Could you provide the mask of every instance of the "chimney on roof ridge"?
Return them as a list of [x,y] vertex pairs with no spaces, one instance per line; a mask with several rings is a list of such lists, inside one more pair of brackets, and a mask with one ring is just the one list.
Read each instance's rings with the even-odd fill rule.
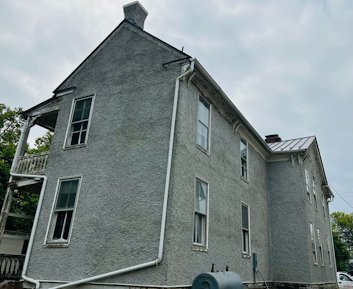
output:
[[148,13],[144,7],[137,1],[130,3],[123,6],[124,14],[125,15],[125,19],[136,26],[142,29],[144,28],[144,23]]
[[265,141],[266,143],[270,143],[281,142],[282,140],[279,136],[278,134],[273,134],[269,135],[266,135],[265,137]]

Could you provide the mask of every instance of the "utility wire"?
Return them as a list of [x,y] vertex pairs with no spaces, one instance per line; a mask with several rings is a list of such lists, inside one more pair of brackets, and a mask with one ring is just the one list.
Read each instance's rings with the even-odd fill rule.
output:
[[329,185],[339,197],[353,209],[353,206],[345,199],[343,197],[330,183]]

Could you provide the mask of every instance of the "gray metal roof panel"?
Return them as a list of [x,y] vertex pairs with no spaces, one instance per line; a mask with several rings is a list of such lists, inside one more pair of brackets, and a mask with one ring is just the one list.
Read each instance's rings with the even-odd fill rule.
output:
[[284,152],[291,151],[306,150],[312,143],[315,139],[315,136],[308,136],[310,137],[305,137],[287,140],[282,141],[280,142],[270,143],[268,144],[272,151],[275,152]]

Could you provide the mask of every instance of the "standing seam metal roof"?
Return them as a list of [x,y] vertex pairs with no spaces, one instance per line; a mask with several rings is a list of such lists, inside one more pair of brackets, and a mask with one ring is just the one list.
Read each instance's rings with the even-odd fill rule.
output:
[[292,139],[279,142],[272,143],[268,143],[268,145],[274,153],[275,152],[279,152],[304,150],[308,148],[312,143],[315,139],[315,136],[308,136],[310,137],[305,137]]

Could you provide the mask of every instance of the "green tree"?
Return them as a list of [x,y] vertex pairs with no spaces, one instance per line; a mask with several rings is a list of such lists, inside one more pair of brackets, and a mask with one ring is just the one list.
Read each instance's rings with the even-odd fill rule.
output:
[[[4,104],[0,103],[0,206],[2,207],[3,202],[6,192],[7,183],[9,179],[11,166],[12,162],[21,133],[21,120],[23,120],[21,116],[22,110],[21,108],[12,109]],[[38,196],[30,192],[18,191],[13,200],[11,210],[15,213],[28,215],[30,216],[34,214],[38,200]],[[49,150],[53,134],[49,131],[44,135],[35,140],[34,148],[30,148],[27,144],[26,153],[31,154],[38,154]],[[10,218],[7,224],[7,229],[25,231],[30,229],[31,220]]]
[[349,271],[349,260],[352,256],[353,244],[353,213],[349,214],[342,212],[335,212],[331,214],[333,236],[335,251],[336,258],[337,270],[342,271]]
[[21,131],[21,126],[20,122],[22,109],[18,108],[12,109],[4,104],[0,103],[0,204],[1,206],[6,192],[6,184],[9,178],[9,174],[12,162],[16,149],[17,144]]

